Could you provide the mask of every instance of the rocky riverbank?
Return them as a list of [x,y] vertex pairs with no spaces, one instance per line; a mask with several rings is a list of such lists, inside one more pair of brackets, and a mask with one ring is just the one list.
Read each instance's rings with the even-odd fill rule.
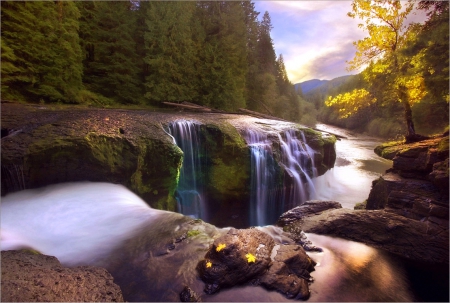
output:
[[395,253],[410,259],[432,263],[449,263],[449,191],[448,187],[449,179],[449,138],[447,134],[432,139],[410,144],[388,145],[378,147],[375,151],[381,156],[393,160],[393,167],[386,172],[383,176],[373,182],[372,188],[367,201],[366,209],[360,210],[341,209],[337,202],[312,201],[283,214],[278,221],[278,225],[283,226],[286,231],[290,231],[296,239],[302,231],[327,235],[331,235],[360,242]]
[[1,302],[124,302],[121,290],[119,286],[113,282],[113,278],[104,268],[89,266],[82,266],[71,268],[63,267],[55,257],[43,255],[32,251],[23,250],[21,251],[1,251],[2,264],[1,269]]

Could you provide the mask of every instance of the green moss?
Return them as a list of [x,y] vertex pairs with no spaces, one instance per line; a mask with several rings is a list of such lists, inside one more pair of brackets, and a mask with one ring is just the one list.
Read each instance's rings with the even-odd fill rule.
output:
[[187,232],[187,236],[188,238],[191,237],[199,235],[201,232],[197,230],[190,230]]
[[366,209],[367,201],[366,199],[365,201],[364,201],[360,203],[356,203],[354,207],[354,210],[362,210]]
[[448,152],[449,150],[449,136],[445,137],[439,142],[438,147],[437,149],[439,153]]

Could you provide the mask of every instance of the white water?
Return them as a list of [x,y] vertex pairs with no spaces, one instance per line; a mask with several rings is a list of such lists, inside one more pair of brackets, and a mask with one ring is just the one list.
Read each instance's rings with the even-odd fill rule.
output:
[[[289,209],[302,204],[306,201],[314,197],[315,197],[315,187],[311,179],[317,176],[317,171],[314,165],[313,157],[314,151],[307,145],[303,135],[303,141],[299,140],[293,130],[288,130],[282,134],[286,137],[284,140],[282,135],[278,134],[282,150],[282,161],[293,181],[294,186],[290,187],[287,191],[284,191],[284,200],[288,200],[287,204]],[[309,168],[312,172],[312,176],[309,176],[307,169]],[[302,179],[302,177],[306,179],[306,184]]]
[[79,183],[68,183],[49,186],[41,189],[27,190],[10,194],[2,198],[1,209],[1,236],[0,245],[2,250],[10,250],[24,248],[31,248],[45,254],[55,256],[65,265],[87,264],[106,255],[141,226],[167,212],[150,208],[146,203],[133,193],[121,185],[102,183],[81,182]]
[[260,226],[275,222],[281,213],[301,204],[308,200],[316,198],[315,186],[312,180],[317,176],[317,170],[314,166],[313,156],[315,151],[305,143],[306,141],[302,132],[302,140],[298,139],[294,130],[288,130],[277,134],[278,140],[281,150],[281,162],[280,164],[285,172],[284,180],[282,185],[277,184],[277,164],[274,159],[274,155],[272,147],[273,142],[268,138],[267,134],[251,129],[245,129],[244,133],[244,137],[251,151],[251,190],[250,213],[250,224]]
[[266,224],[271,220],[273,220],[273,214],[277,212],[275,179],[276,175],[273,156],[272,155],[271,142],[268,140],[267,135],[250,129],[248,129],[245,134],[245,138],[251,151],[251,169],[252,173],[251,180],[250,217],[250,224],[259,226]]
[[177,200],[178,212],[191,217],[207,220],[207,212],[205,200],[203,196],[201,183],[199,174],[202,170],[200,154],[201,143],[199,136],[199,123],[194,121],[182,120],[178,120],[169,124],[169,132],[173,137],[177,146],[184,152],[182,168],[181,166],[179,181],[177,189]]

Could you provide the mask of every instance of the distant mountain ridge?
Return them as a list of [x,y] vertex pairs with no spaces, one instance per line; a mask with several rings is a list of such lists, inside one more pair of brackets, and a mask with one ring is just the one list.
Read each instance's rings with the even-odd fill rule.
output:
[[340,85],[345,82],[348,78],[354,76],[352,75],[345,75],[347,76],[342,76],[335,78],[331,80],[324,80],[314,79],[294,84],[294,87],[297,89],[298,86],[300,86],[304,95],[309,93],[309,94],[319,91],[317,92],[323,93],[330,89],[331,88],[336,87]]
[[306,93],[311,90],[324,84],[328,82],[330,80],[325,80],[313,79],[311,80],[305,81],[294,85],[297,90],[298,85],[299,86],[301,87],[303,93]]

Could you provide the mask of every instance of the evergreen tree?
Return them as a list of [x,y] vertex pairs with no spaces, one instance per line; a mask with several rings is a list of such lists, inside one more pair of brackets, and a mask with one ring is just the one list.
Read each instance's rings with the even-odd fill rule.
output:
[[226,110],[235,110],[241,107],[245,107],[245,79],[247,71],[246,51],[246,34],[244,10],[240,2],[228,1],[213,1],[211,2],[201,2],[198,6],[201,23],[205,34],[203,48],[199,52],[199,56],[204,64],[201,73],[201,90],[199,98],[201,99],[203,104]]
[[144,61],[148,67],[148,72],[145,78],[145,84],[146,90],[145,97],[152,102],[175,101],[194,101],[197,96],[193,79],[198,71],[195,69],[196,57],[196,50],[192,39],[193,35],[192,30],[193,17],[195,10],[195,2],[167,2],[163,1],[157,2],[148,2],[145,15],[146,25],[144,37],[145,45],[145,56]]
[[82,23],[81,30],[83,41],[85,58],[84,59],[84,74],[83,81],[88,89],[93,92],[100,94],[110,99],[120,103],[139,103],[141,98],[141,93],[139,87],[138,75],[139,71],[137,63],[135,40],[133,38],[133,33],[136,24],[135,19],[135,13],[132,9],[132,3],[120,1],[87,1],[78,3],[84,13],[80,21]]
[[41,100],[55,102],[76,102],[77,93],[82,88],[81,79],[81,59],[77,33],[79,13],[73,2],[60,2],[2,2],[1,16],[2,20],[2,51],[6,51],[2,56],[2,91],[5,98],[20,99],[37,102]]

